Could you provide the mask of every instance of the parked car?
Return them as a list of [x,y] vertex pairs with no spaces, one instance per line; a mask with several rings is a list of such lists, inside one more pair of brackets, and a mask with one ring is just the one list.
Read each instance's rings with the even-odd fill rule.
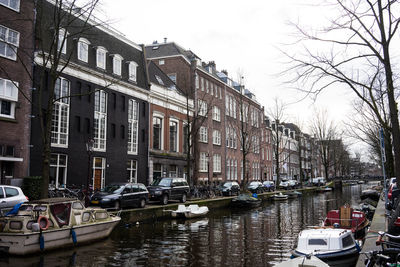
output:
[[298,183],[297,182],[296,180],[290,180],[286,181],[288,182],[288,188],[292,189],[297,188]]
[[113,208],[118,210],[122,208],[129,207],[135,207],[133,206],[144,208],[149,199],[149,193],[147,189],[144,184],[138,183],[115,183],[105,186],[101,191],[94,194],[91,198],[90,205],[97,205],[103,208]]
[[267,191],[274,191],[275,189],[275,182],[273,181],[265,181],[263,182],[264,190]]
[[317,177],[312,179],[312,183],[314,186],[318,186],[325,185],[326,181],[324,177]]
[[253,181],[249,183],[247,187],[248,190],[253,193],[262,193],[264,190],[263,184],[261,182],[257,181]]
[[289,185],[288,181],[281,181],[279,184],[279,188],[284,189],[288,189]]
[[26,202],[29,200],[27,196],[26,197],[20,187],[5,185],[0,185],[0,209],[10,208],[20,203]]
[[179,200],[183,203],[185,203],[190,190],[189,186],[186,180],[183,178],[164,177],[162,178],[158,178],[153,181],[151,185],[147,187],[150,194],[150,200],[156,200],[161,202],[161,204],[166,205],[169,200]]
[[240,187],[238,183],[235,181],[227,181],[221,185],[220,189],[223,195],[227,195],[230,196],[234,194],[239,195],[240,191]]

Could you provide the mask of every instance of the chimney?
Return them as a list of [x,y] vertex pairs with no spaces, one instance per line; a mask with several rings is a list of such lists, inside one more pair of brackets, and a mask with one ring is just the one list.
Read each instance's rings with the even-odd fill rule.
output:
[[158,44],[157,40],[153,41],[152,45],[153,44]]
[[168,38],[164,37],[164,43],[167,43],[167,39]]
[[227,70],[222,70],[221,72],[225,74],[227,77],[228,75],[228,74]]

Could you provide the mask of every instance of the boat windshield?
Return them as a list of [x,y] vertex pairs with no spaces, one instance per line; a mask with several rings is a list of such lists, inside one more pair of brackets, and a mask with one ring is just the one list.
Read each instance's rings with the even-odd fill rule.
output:
[[157,179],[153,181],[151,185],[156,186],[169,186],[171,185],[172,179]]
[[121,193],[124,187],[124,185],[117,185],[113,184],[115,185],[109,185],[102,189],[101,191],[104,192],[108,193],[117,194]]

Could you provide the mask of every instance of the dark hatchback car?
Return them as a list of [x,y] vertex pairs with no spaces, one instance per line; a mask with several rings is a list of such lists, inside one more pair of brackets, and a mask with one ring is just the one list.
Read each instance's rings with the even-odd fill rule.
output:
[[190,188],[186,180],[183,178],[163,177],[165,178],[158,178],[153,181],[151,185],[147,187],[150,194],[150,200],[156,200],[161,202],[161,204],[166,205],[169,200],[179,200],[183,203],[186,202],[187,197],[190,191]]
[[230,196],[234,194],[235,194],[239,195],[240,191],[240,187],[238,183],[235,181],[227,181],[221,185],[220,189],[223,195],[227,195]]
[[99,192],[95,193],[91,198],[90,204],[99,206],[103,208],[113,208],[118,210],[122,208],[129,207],[139,207],[144,208],[149,199],[149,193],[147,189],[144,184],[138,183],[114,183],[109,185],[108,185]]

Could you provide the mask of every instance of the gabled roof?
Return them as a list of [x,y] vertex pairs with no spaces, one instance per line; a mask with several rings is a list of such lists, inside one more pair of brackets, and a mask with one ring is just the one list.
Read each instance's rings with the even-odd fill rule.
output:
[[158,85],[162,87],[165,87],[172,90],[177,90],[179,93],[183,94],[183,93],[171,79],[153,62],[152,61],[148,61],[148,71],[150,82]]
[[194,58],[199,59],[201,59],[196,55],[190,50],[186,50],[180,46],[173,42],[169,42],[171,43],[154,43],[145,47],[147,58],[152,59],[150,58],[155,58],[171,56],[176,56],[180,55],[184,56],[189,62]]

